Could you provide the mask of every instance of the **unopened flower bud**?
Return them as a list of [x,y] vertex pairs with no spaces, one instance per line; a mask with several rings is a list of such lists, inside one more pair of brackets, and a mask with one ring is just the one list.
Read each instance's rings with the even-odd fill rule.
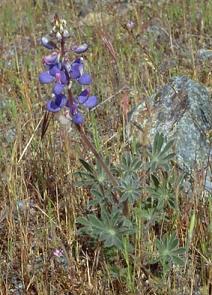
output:
[[64,27],[61,25],[60,24],[59,32],[62,34],[64,30]]
[[70,35],[68,31],[69,30],[64,30],[63,35],[65,38],[68,38]]
[[58,27],[59,25],[59,21],[57,19],[55,22],[55,26]]
[[56,34],[56,38],[60,41],[62,38],[62,37],[61,33],[57,32]]
[[63,19],[62,18],[61,23],[65,28],[67,23],[66,21],[67,20]]

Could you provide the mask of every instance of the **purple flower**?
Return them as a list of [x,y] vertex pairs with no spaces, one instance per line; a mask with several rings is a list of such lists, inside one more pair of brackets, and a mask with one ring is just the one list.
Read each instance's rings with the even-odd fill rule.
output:
[[84,123],[84,119],[83,115],[79,112],[75,113],[77,114],[72,115],[72,119],[75,124],[80,125]]
[[91,77],[88,73],[84,73],[84,67],[83,60],[82,58],[78,58],[71,64],[70,71],[70,77],[75,80],[77,80],[80,85],[88,85],[92,83],[92,81]]
[[80,85],[88,85],[92,83],[92,81],[91,77],[88,73],[84,73],[76,80],[78,81]]
[[84,43],[85,44],[80,44],[82,45],[72,47],[72,51],[73,51],[78,54],[85,53],[83,52],[87,51],[88,47],[88,44]]
[[45,71],[47,72],[42,72],[39,76],[39,80],[41,84],[48,84],[53,82],[55,78],[48,72],[50,71]]
[[97,97],[95,96],[89,96],[89,91],[90,90],[86,89],[82,91],[78,97],[78,102],[84,106],[85,107],[89,109],[94,107],[95,105],[96,107],[97,101]]
[[54,99],[47,101],[47,102],[46,106],[48,111],[51,112],[57,112],[61,110],[61,108],[62,108],[66,105],[67,101],[67,99],[65,95],[61,94],[57,95],[55,95]]
[[47,68],[47,71],[43,72],[39,75],[39,80],[41,84],[47,84],[52,83],[55,79],[56,74],[61,72],[60,71],[58,60],[58,55],[55,53],[52,54],[44,57],[43,61]]
[[73,104],[71,106],[69,100],[66,105],[70,110],[70,116],[71,116],[74,123],[78,125],[82,124],[84,122],[84,118],[81,112],[78,110],[80,105],[81,105],[89,109],[90,109],[96,105],[97,103],[97,97],[95,96],[89,96],[89,91],[88,89],[84,89],[80,94],[76,100],[75,98],[75,102],[71,103]]
[[49,55],[44,57],[43,59],[44,63],[48,66],[49,64],[49,66],[54,65],[59,63],[58,56],[59,55],[55,52]]
[[70,70],[70,77],[75,80],[76,79],[80,78],[80,77],[83,72],[83,60],[80,58],[76,59],[71,65]]
[[57,55],[53,54],[44,58],[44,62],[46,66],[48,69],[48,71],[44,72],[39,75],[39,80],[41,84],[48,84],[54,82],[55,82],[52,92],[56,95],[58,95],[62,93],[64,89],[65,85],[67,85],[69,81],[68,73],[67,72],[61,63],[58,63],[58,59]]

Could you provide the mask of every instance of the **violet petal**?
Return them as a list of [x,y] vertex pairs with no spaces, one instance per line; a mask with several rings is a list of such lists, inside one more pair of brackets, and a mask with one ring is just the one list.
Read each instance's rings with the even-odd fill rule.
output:
[[39,80],[41,84],[48,84],[53,82],[54,81],[54,77],[52,75],[51,76],[49,72],[42,72],[39,76]]
[[57,73],[60,73],[60,70],[58,65],[53,65],[55,66],[51,66],[49,70],[49,72],[52,76],[56,76]]
[[78,99],[79,103],[83,104],[87,99],[89,94],[89,90],[87,89],[86,89],[82,91],[78,97]]
[[64,71],[61,71],[61,78],[60,79],[61,83],[67,85],[68,83],[68,76],[67,78],[68,74],[69,73],[64,72],[65,70],[64,68]]
[[49,100],[46,105],[48,111],[51,112],[56,112],[60,111],[61,108],[57,105],[56,105],[55,101],[51,100]]
[[78,81],[80,85],[88,85],[92,83],[92,80],[90,75],[86,73],[83,73],[79,79],[78,77]]
[[80,54],[86,51],[87,51],[88,47],[88,44],[84,43],[85,44],[82,44],[78,46],[74,46],[72,49],[72,51],[76,52],[74,53]]
[[54,64],[58,63],[58,55],[57,53],[53,53],[49,55],[44,57],[44,61],[46,65],[56,65]]
[[80,77],[80,65],[79,63],[75,63],[73,64],[72,64],[70,72],[70,75],[72,79],[76,79]]
[[65,106],[67,102],[67,99],[65,95],[61,94],[57,95],[56,94],[55,103],[56,105],[61,108]]
[[79,112],[75,113],[77,114],[72,115],[72,119],[75,124],[79,125],[83,123],[84,122],[84,118],[82,114]]
[[92,107],[96,106],[97,102],[97,97],[95,96],[89,96],[85,102],[84,101],[83,106],[87,107],[88,108],[94,108]]
[[64,89],[64,84],[58,83],[56,83],[53,88],[53,93],[56,95],[58,95],[62,93]]

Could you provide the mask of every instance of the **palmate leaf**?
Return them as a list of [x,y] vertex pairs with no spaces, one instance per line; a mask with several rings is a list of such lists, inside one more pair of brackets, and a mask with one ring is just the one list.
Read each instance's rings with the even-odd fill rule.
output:
[[95,239],[103,242],[105,247],[115,247],[118,249],[123,249],[123,237],[127,234],[131,234],[133,233],[132,229],[132,225],[129,219],[126,223],[125,217],[123,217],[121,213],[118,209],[114,208],[109,213],[106,209],[102,208],[101,211],[101,215],[99,219],[95,214],[91,214],[85,217],[78,218],[77,223],[81,224],[82,228],[79,231],[80,234],[86,234]]
[[78,185],[81,186],[89,186],[93,188],[100,188],[108,183],[108,180],[106,175],[104,171],[98,163],[97,164],[95,167],[93,167],[87,162],[82,159],[80,159],[80,161],[82,165],[85,170],[76,172],[75,175],[79,180],[77,182]]
[[150,193],[150,197],[155,201],[157,205],[157,209],[163,209],[168,206],[169,207],[175,209],[176,207],[176,203],[173,184],[170,183],[170,181],[169,177],[167,173],[163,173],[163,177],[161,180],[156,176],[153,173],[151,176],[152,181],[150,185],[146,190]]
[[121,193],[121,197],[120,201],[122,202],[126,201],[126,200],[132,204],[138,199],[141,194],[141,189],[139,181],[139,179],[130,175],[126,175],[121,179],[119,187]]
[[129,175],[134,175],[141,169],[142,163],[138,155],[132,155],[132,154],[128,152],[129,153],[125,153],[122,158],[119,166],[117,167],[116,168],[116,172],[119,174],[124,175],[122,176]]
[[184,262],[182,255],[185,253],[186,249],[182,247],[179,247],[179,242],[175,234],[176,233],[174,233],[169,236],[170,235],[165,235],[162,240],[156,240],[156,245],[158,252],[158,260],[161,262],[163,269],[165,275],[170,268],[172,263],[173,264],[181,266],[185,263]]
[[148,152],[149,157],[150,161],[148,167],[151,171],[155,171],[157,168],[162,167],[166,169],[166,171],[169,167],[169,161],[176,155],[173,153],[169,153],[169,152],[172,147],[174,143],[174,140],[172,140],[168,141],[165,145],[165,139],[162,133],[156,133],[153,144],[152,151],[153,152]]

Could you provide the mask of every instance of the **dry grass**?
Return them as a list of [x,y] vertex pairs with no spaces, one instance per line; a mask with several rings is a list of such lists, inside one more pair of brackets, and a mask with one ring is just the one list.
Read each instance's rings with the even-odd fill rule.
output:
[[[114,161],[118,161],[126,146],[123,137],[123,129],[126,123],[123,111],[144,100],[148,103],[148,96],[159,86],[167,82],[174,74],[186,75],[205,84],[211,90],[211,70],[207,64],[198,64],[195,56],[198,49],[211,47],[212,1],[182,1],[133,1],[127,14],[119,1],[107,1],[107,5],[99,3],[86,18],[78,17],[80,8],[71,1],[56,1],[38,0],[36,6],[29,0],[6,1],[2,0],[0,4],[1,55],[0,134],[1,145],[0,156],[1,165],[0,202],[0,236],[1,240],[0,253],[0,295],[19,294],[100,294],[132,294],[125,280],[113,278],[109,270],[108,263],[100,246],[91,247],[89,242],[76,234],[76,217],[86,213],[86,205],[89,192],[76,188],[73,173],[79,169],[79,157],[92,159],[91,154],[82,147],[77,135],[70,139],[57,123],[52,121],[44,140],[40,139],[40,121],[43,115],[43,105],[49,90],[38,83],[38,74],[42,69],[42,55],[46,53],[38,44],[38,39],[46,32],[52,15],[57,11],[66,18],[75,33],[74,40],[87,41],[91,45],[87,56],[89,69],[93,76],[94,82],[92,91],[98,95],[102,101],[115,94],[115,97],[96,109],[87,120],[88,134],[93,138],[97,148]],[[182,243],[187,239],[192,212],[196,212],[196,223],[190,243],[189,256],[184,271],[173,270],[165,281],[160,281],[153,269],[149,269],[148,277],[149,285],[143,279],[144,248],[150,248],[155,237],[153,232],[149,232],[145,238],[138,234],[135,249],[136,256],[133,267],[133,280],[137,290],[134,294],[193,294],[196,287],[200,285],[201,294],[212,294],[212,202],[203,197],[202,187],[196,181],[192,196],[180,195],[181,202],[179,214],[173,218],[170,228],[175,228]],[[144,38],[147,28],[153,24],[161,26],[164,30],[165,41]],[[129,87],[127,94],[130,99],[130,106],[123,106],[125,92],[118,92],[125,84]],[[53,256],[53,251],[58,248],[64,251],[64,262]],[[135,20],[135,27],[132,34],[125,27],[128,20]],[[117,257],[117,265],[124,265]],[[110,40],[113,50],[106,45]]]

